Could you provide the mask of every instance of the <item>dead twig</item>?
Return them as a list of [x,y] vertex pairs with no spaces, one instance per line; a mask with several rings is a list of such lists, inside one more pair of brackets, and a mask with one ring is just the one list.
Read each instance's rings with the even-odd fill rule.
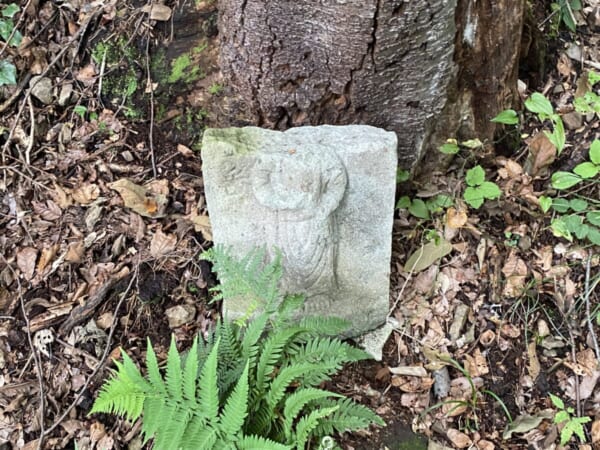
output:
[[[147,88],[150,92],[150,113],[149,136],[148,135],[149,143],[149,147],[151,159],[152,168],[153,172],[153,177],[156,178],[158,174],[157,171],[155,155],[153,143],[154,115],[154,100],[153,89],[154,91],[150,69],[149,59],[150,59],[149,53],[150,31],[150,27],[148,27],[147,32],[146,38],[145,57],[145,61],[147,76]],[[148,16],[148,21],[150,20]]]

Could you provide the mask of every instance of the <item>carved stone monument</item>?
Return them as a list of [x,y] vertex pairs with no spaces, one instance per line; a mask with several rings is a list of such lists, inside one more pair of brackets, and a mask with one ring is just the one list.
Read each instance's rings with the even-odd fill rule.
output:
[[[242,256],[255,246],[265,246],[271,258],[276,248],[281,250],[284,273],[281,285],[282,292],[306,294],[305,314],[334,315],[352,321],[352,334],[360,334],[384,323],[388,311],[389,281],[397,156],[395,134],[369,125],[301,127],[282,132],[252,127],[205,130],[202,151],[205,192],[215,244],[222,244],[233,249],[234,254]],[[224,303],[225,313],[233,317],[245,314],[248,306],[227,298]]]

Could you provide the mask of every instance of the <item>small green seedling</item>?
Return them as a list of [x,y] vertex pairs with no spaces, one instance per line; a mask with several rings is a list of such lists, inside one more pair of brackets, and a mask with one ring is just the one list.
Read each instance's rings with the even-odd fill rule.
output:
[[410,177],[410,172],[407,170],[403,169],[399,169],[397,170],[396,181],[398,183],[402,183],[408,181]]
[[473,208],[478,209],[483,204],[485,200],[492,200],[500,197],[501,191],[497,184],[489,181],[485,181],[485,171],[479,164],[468,171],[467,172],[465,179],[467,186],[463,195],[464,200]]
[[431,219],[431,214],[436,214],[453,205],[453,201],[450,196],[443,194],[439,194],[425,201],[418,198],[412,199],[408,196],[404,196],[399,199],[396,205],[396,209],[407,209],[412,216],[422,219],[427,220]]
[[558,154],[560,154],[564,148],[566,141],[566,137],[563,123],[561,117],[554,110],[549,100],[542,94],[535,92],[525,101],[525,107],[531,112],[535,113],[540,121],[550,120],[553,127],[552,133],[544,131],[548,138],[556,147]]
[[578,436],[581,442],[586,442],[583,426],[582,425],[591,421],[590,417],[585,416],[583,417],[574,417],[574,407],[566,407],[562,399],[550,393],[550,398],[553,404],[558,410],[554,417],[554,423],[558,424],[565,423],[565,424],[561,431],[561,439],[560,444],[565,445],[571,438],[574,434]]
[[501,112],[491,120],[491,122],[498,123],[506,125],[516,125],[520,122],[516,111],[512,109],[508,109]]
[[223,89],[223,87],[221,84],[214,82],[209,86],[208,91],[211,95],[217,95],[221,93]]
[[473,150],[484,147],[482,143],[479,139],[475,138],[475,139],[466,140],[459,143],[456,139],[449,139],[441,146],[438,149],[441,153],[453,155],[458,153],[460,151],[461,147]]

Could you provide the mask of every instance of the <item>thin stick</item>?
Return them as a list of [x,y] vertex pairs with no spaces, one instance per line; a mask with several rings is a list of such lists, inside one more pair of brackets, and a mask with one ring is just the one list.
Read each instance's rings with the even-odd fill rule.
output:
[[28,166],[30,165],[30,155],[34,144],[35,132],[35,115],[33,106],[31,96],[27,97],[27,102],[29,107],[30,117],[30,132],[29,141],[27,147],[25,151],[25,160]]
[[150,114],[149,139],[149,143],[152,167],[153,173],[153,177],[156,178],[158,174],[156,165],[155,154],[153,144],[154,113],[154,103],[153,86],[150,69],[149,60],[149,51],[150,31],[149,27],[147,33],[146,46],[145,53],[147,77],[147,85],[150,91]]
[[586,317],[587,322],[589,331],[596,355],[597,364],[600,364],[600,351],[596,335],[593,326],[590,309],[590,295],[591,291],[590,286],[590,274],[592,254],[590,254],[587,260],[586,267],[584,299],[585,299]]

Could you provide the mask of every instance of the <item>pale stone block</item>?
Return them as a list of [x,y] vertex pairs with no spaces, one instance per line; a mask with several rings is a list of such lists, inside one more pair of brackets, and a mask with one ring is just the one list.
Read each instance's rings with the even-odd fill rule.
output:
[[[240,257],[256,246],[266,246],[269,256],[273,256],[275,247],[281,249],[284,272],[281,285],[282,292],[307,294],[303,313],[314,315],[333,315],[347,319],[352,323],[351,334],[359,334],[383,324],[389,309],[389,281],[397,158],[395,134],[370,126],[369,125],[299,127],[282,132],[252,127],[205,130],[202,146],[203,173],[206,199],[215,243],[231,247],[235,255]],[[248,305],[227,298],[224,303],[225,313],[231,317],[246,313]]]

